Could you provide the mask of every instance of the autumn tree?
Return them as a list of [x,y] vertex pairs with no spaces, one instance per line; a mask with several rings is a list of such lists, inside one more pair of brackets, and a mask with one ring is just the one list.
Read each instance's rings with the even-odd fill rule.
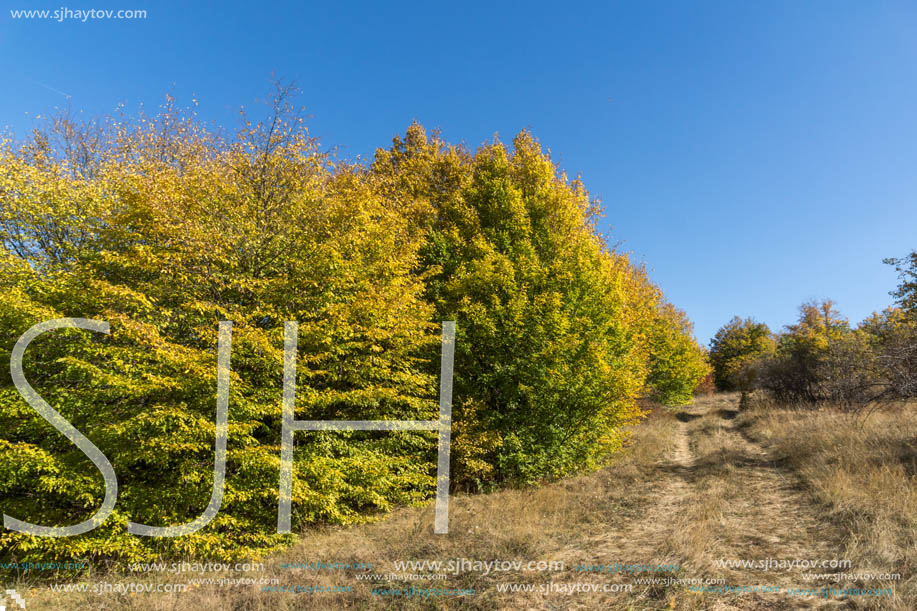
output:
[[528,132],[520,133],[510,147],[497,140],[473,151],[449,144],[415,124],[387,150],[378,150],[371,171],[389,183],[391,199],[403,201],[419,200],[430,203],[430,213],[419,218],[428,232],[418,272],[425,279],[427,295],[440,317],[460,320],[456,368],[457,424],[463,429],[456,439],[458,451],[485,458],[496,479],[527,482],[598,464],[620,447],[624,437],[622,427],[639,417],[634,398],[652,391],[671,403],[686,402],[707,368],[684,315],[665,304],[659,291],[623,256],[609,249],[595,230],[598,207],[579,180],[569,180]]
[[779,338],[776,354],[766,363],[762,385],[778,400],[789,403],[802,403],[812,405],[827,403],[851,409],[858,409],[873,400],[878,394],[882,385],[875,353],[866,334],[859,330],[851,329],[847,320],[838,313],[831,299],[818,302],[809,302],[800,306],[799,322],[787,326]]
[[898,303],[904,311],[910,314],[917,312],[917,250],[915,250],[905,257],[884,259],[884,263],[894,266],[899,275],[899,279],[900,283],[896,290],[889,293],[896,298]]
[[[412,207],[391,207],[378,187],[359,170],[325,156],[279,90],[265,121],[246,120],[237,134],[223,140],[169,102],[157,115],[113,122],[90,159],[77,165],[40,133],[19,147],[6,143],[0,162],[0,283],[0,348],[6,361],[17,338],[33,324],[53,318],[76,317],[104,320],[112,326],[109,338],[74,329],[40,336],[28,350],[24,373],[38,392],[108,455],[119,477],[120,493],[115,513],[99,529],[73,538],[38,539],[7,530],[0,537],[0,548],[21,560],[99,556],[138,560],[163,554],[219,557],[258,554],[289,540],[276,534],[284,320],[299,321],[298,419],[432,419],[437,411],[430,359],[437,347],[437,327],[420,279],[412,274],[424,236],[414,222]],[[354,522],[399,505],[426,501],[434,492],[435,438],[429,433],[318,432],[297,434],[293,489],[294,525]],[[83,520],[99,505],[103,490],[100,475],[74,445],[57,433],[22,400],[7,374],[0,373],[0,489],[5,513],[40,524],[65,525]],[[222,319],[233,322],[226,487],[220,512],[204,530],[179,538],[141,538],[125,533],[127,520],[154,526],[185,524],[200,514],[211,496],[214,459],[217,325]]]
[[751,318],[742,319],[736,316],[717,331],[710,343],[710,360],[714,374],[714,382],[720,391],[738,390],[747,392],[753,388],[756,382],[757,370],[761,360],[773,354],[776,346],[772,333],[766,324],[758,322]]
[[883,391],[879,398],[892,399],[911,399],[917,396],[917,320],[899,307],[891,307],[880,313],[875,313],[859,324],[858,331],[864,335],[873,353],[884,386]]

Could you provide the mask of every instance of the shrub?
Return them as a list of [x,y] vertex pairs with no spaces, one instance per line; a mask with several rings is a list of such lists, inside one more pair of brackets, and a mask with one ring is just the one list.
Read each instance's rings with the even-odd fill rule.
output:
[[710,396],[716,393],[716,388],[712,371],[702,378],[694,392],[695,396]]
[[881,314],[874,314],[861,323],[859,329],[867,338],[874,353],[878,368],[885,384],[884,396],[890,398],[904,399],[917,397],[917,318],[899,308],[889,308]]

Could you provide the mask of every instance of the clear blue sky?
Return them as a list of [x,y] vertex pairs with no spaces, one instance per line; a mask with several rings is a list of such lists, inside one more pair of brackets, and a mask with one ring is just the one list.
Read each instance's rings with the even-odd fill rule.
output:
[[[607,208],[602,229],[651,267],[654,280],[695,321],[697,337],[704,343],[733,314],[754,316],[776,328],[794,320],[799,302],[829,296],[855,322],[890,303],[896,275],[880,259],[917,249],[917,2],[663,2],[539,4],[503,1],[399,4],[376,2],[220,2],[208,9],[189,2],[104,1],[68,4],[28,0],[4,0],[0,20],[0,121],[22,136],[36,114],[62,104],[91,113],[112,112],[117,103],[157,105],[170,90],[186,103],[195,95],[201,116],[234,127],[239,105],[250,106],[268,90],[271,71],[302,86],[313,133],[348,157],[367,156],[417,119],[427,127],[440,127],[447,139],[477,145],[497,132],[506,139],[529,127],[571,175],[581,173],[589,189]],[[60,9],[147,9],[146,20],[64,20],[11,19],[10,9]]]

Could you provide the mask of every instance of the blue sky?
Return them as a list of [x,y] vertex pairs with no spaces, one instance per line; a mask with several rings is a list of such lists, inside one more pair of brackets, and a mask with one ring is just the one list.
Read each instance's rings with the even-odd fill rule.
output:
[[[880,260],[917,249],[917,4],[910,2],[654,2],[610,3],[451,2],[447,5],[368,2],[213,3],[211,8],[186,3],[133,0],[54,3],[31,0],[4,0],[0,18],[0,123],[24,135],[36,115],[63,104],[90,114],[112,112],[118,103],[157,105],[169,91],[187,104],[195,96],[201,116],[234,127],[239,105],[251,106],[269,90],[271,73],[296,81],[303,90],[312,133],[347,157],[368,156],[416,119],[429,128],[441,128],[446,139],[475,146],[499,133],[504,140],[529,127],[570,175],[581,173],[586,185],[606,206],[602,229],[651,268],[653,277],[674,303],[688,312],[703,343],[732,315],[753,316],[777,328],[794,320],[801,301],[830,296],[854,322],[889,304],[896,274]],[[12,19],[10,9],[145,9],[148,17],[138,20]]]

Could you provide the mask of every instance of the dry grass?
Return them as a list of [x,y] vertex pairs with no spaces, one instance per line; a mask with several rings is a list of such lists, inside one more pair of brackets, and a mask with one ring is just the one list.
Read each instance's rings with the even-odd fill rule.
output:
[[[842,528],[845,556],[854,563],[850,573],[900,573],[901,580],[859,582],[850,587],[881,587],[895,589],[895,609],[917,609],[917,426],[917,405],[901,406],[858,417],[831,409],[797,410],[784,408],[762,401],[755,401],[751,410],[741,416],[740,424],[751,437],[765,446],[775,459],[783,462],[800,476],[819,504],[825,520]],[[876,608],[891,608],[884,603]]]
[[[677,412],[656,408],[634,432],[633,444],[604,470],[523,490],[507,490],[487,495],[456,495],[451,498],[450,535],[432,534],[433,508],[403,509],[372,525],[307,531],[291,549],[266,561],[264,573],[209,575],[213,577],[279,578],[281,585],[352,586],[355,591],[344,594],[263,593],[260,585],[192,588],[183,594],[100,595],[50,592],[45,584],[21,582],[14,587],[25,593],[30,609],[182,610],[353,609],[607,609],[771,610],[807,608],[868,608],[904,610],[917,608],[914,571],[917,531],[915,440],[917,426],[912,409],[874,414],[863,423],[833,411],[795,411],[759,403],[740,414],[736,395],[702,397],[695,406]],[[778,572],[716,567],[716,559],[847,558],[854,562],[848,572],[899,572],[900,582],[830,584],[834,587],[894,587],[896,597],[831,599],[758,593],[727,594],[691,592],[686,585],[636,584],[629,576],[573,572],[575,564],[679,564],[682,572],[641,577],[722,578],[731,586],[778,585],[784,588],[823,586],[802,580],[803,570]],[[447,559],[564,561],[567,571],[451,574],[446,581],[395,583],[389,585],[474,589],[475,596],[414,598],[372,596],[369,589],[388,584],[358,580],[354,571],[282,570],[281,563],[332,562],[372,562],[374,574],[394,573],[394,561]],[[634,583],[629,594],[578,593],[573,595],[498,592],[496,586],[504,583],[542,584],[547,583]],[[182,583],[187,577],[111,572],[86,578],[84,582]]]

